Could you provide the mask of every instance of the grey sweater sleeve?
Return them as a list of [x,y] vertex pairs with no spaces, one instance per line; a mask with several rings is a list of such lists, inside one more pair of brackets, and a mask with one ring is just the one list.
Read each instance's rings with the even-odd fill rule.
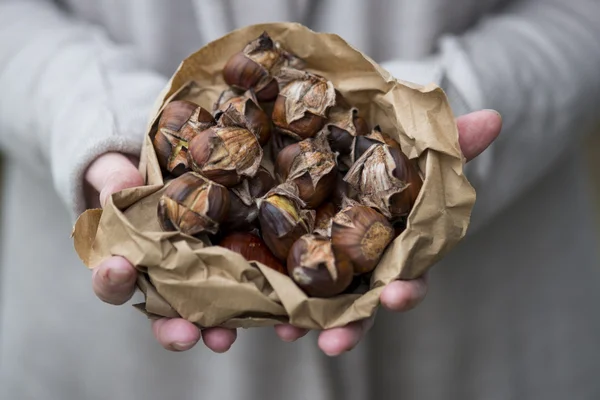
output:
[[151,107],[168,80],[143,66],[130,49],[114,45],[99,28],[69,18],[50,2],[29,0],[5,0],[0,3],[0,109],[0,146],[7,156],[28,165],[31,171],[49,170],[55,188],[73,218],[84,210],[83,182],[85,169],[98,156],[109,151],[117,151],[129,154],[139,154]]
[[[596,0],[530,0],[514,2],[496,15],[491,15],[463,34],[443,37],[440,42],[439,51],[432,60],[424,62],[428,76],[417,76],[421,81],[435,81],[445,90],[457,115],[484,108],[499,110],[503,117],[503,130],[497,141],[479,157],[467,165],[466,173],[479,194],[470,233],[476,230],[513,201],[555,164],[568,149],[577,144],[583,136],[600,126],[600,3]],[[390,71],[400,78],[407,69],[397,68],[391,63]]]

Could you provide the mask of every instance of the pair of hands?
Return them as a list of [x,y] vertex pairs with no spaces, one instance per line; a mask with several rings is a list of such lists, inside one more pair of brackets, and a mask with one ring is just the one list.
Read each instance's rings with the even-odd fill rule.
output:
[[[92,207],[103,206],[110,195],[126,188],[143,185],[143,180],[138,171],[134,160],[118,153],[107,153],[95,160],[87,170],[85,178],[88,189],[88,204]],[[191,349],[202,339],[205,345],[214,352],[226,352],[236,340],[237,331],[223,328],[211,328],[200,331],[195,325],[181,318],[170,319],[164,318],[152,321],[152,328],[155,338],[164,348],[174,351],[183,351]],[[104,302],[115,305],[124,304],[134,295],[137,270],[123,257],[111,257],[93,269],[92,279],[94,293]],[[492,110],[484,110],[462,116],[457,119],[460,147],[468,162],[482,153],[496,138],[500,132],[502,123],[500,115]],[[409,281],[394,281],[385,287],[380,297],[382,306],[394,312],[403,312],[412,309],[424,299],[427,291],[427,276]],[[367,320],[354,322],[344,327],[325,330],[319,334],[318,346],[326,355],[335,356],[354,348],[373,325],[374,317]],[[309,331],[285,324],[274,327],[278,336],[284,341],[292,342],[306,335]]]

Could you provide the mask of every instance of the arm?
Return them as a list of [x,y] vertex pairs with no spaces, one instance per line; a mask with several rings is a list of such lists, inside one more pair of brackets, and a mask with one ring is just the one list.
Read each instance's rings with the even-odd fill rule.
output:
[[154,100],[166,84],[167,79],[147,69],[131,50],[112,43],[100,29],[79,21],[72,20],[51,2],[38,0],[3,0],[0,5],[0,118],[0,147],[10,157],[22,162],[36,171],[49,170],[57,192],[74,218],[85,209],[83,190],[84,174],[88,165],[100,155],[110,151],[138,155],[141,148],[143,135]]
[[[499,14],[482,20],[479,24],[460,36],[446,36],[440,41],[439,52],[430,60],[422,62],[424,75],[418,76],[422,83],[433,80],[445,90],[457,115],[484,108],[499,110],[503,117],[503,132],[490,148],[466,167],[466,173],[478,192],[477,213],[470,232],[474,231],[508,205],[550,168],[569,147],[578,143],[599,121],[598,105],[600,101],[600,48],[597,41],[600,36],[600,3],[592,0],[530,0],[515,2]],[[401,79],[406,72],[410,77],[411,69],[400,62],[388,65],[391,73]]]

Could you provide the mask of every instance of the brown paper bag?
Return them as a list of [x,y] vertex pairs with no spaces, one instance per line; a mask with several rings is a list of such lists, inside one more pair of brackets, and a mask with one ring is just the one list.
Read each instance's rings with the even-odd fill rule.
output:
[[[334,328],[373,315],[379,303],[379,296],[385,284],[399,278],[410,279],[418,277],[439,260],[461,240],[466,233],[476,193],[463,174],[464,158],[459,148],[457,127],[445,94],[436,85],[420,86],[397,80],[366,56],[335,35],[316,33],[296,23],[276,23],[251,26],[233,32],[207,45],[184,60],[159,98],[150,119],[142,153],[140,169],[145,178],[146,186],[122,191],[112,196],[104,210],[88,210],[76,222],[73,233],[75,248],[85,265],[92,268],[107,257],[117,255],[125,257],[140,271],[138,286],[145,294],[145,303],[136,306],[151,317],[180,316],[202,327],[243,327],[264,326],[284,322],[311,329]],[[372,276],[369,290],[364,294],[348,294],[329,299],[309,298],[288,277],[260,264],[250,263],[236,253],[180,233],[161,231],[156,215],[157,203],[165,184],[151,141],[163,106],[175,99],[188,99],[210,110],[222,90],[226,88],[221,71],[227,59],[264,31],[304,60],[308,70],[327,77],[353,105],[359,108],[371,126],[378,125],[398,141],[409,158],[416,158],[425,181],[420,195],[408,219],[406,230],[389,246]]]

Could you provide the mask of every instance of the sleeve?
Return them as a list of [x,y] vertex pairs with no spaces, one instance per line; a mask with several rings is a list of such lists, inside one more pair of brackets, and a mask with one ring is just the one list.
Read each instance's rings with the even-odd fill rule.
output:
[[167,83],[167,79],[148,68],[134,53],[133,49],[113,43],[99,27],[71,18],[51,2],[39,0],[1,0],[0,5],[0,112],[0,148],[8,157],[24,164],[34,173],[41,171],[51,177],[56,191],[63,201],[73,219],[84,210],[83,181],[86,168],[99,155],[111,151],[139,155],[150,111],[157,96]]
[[600,102],[600,3],[596,0],[530,0],[516,1],[496,14],[485,18],[465,33],[458,35],[446,35],[440,39],[437,53],[429,59],[410,63],[395,61],[388,63],[387,68],[394,76],[419,83],[435,82],[445,90],[455,114],[460,115],[479,109],[496,109],[503,116],[503,130],[498,139],[480,156],[466,165],[465,172],[479,195],[470,232],[475,231],[515,200],[530,186],[559,161],[560,157],[594,129],[600,121],[598,106]]

